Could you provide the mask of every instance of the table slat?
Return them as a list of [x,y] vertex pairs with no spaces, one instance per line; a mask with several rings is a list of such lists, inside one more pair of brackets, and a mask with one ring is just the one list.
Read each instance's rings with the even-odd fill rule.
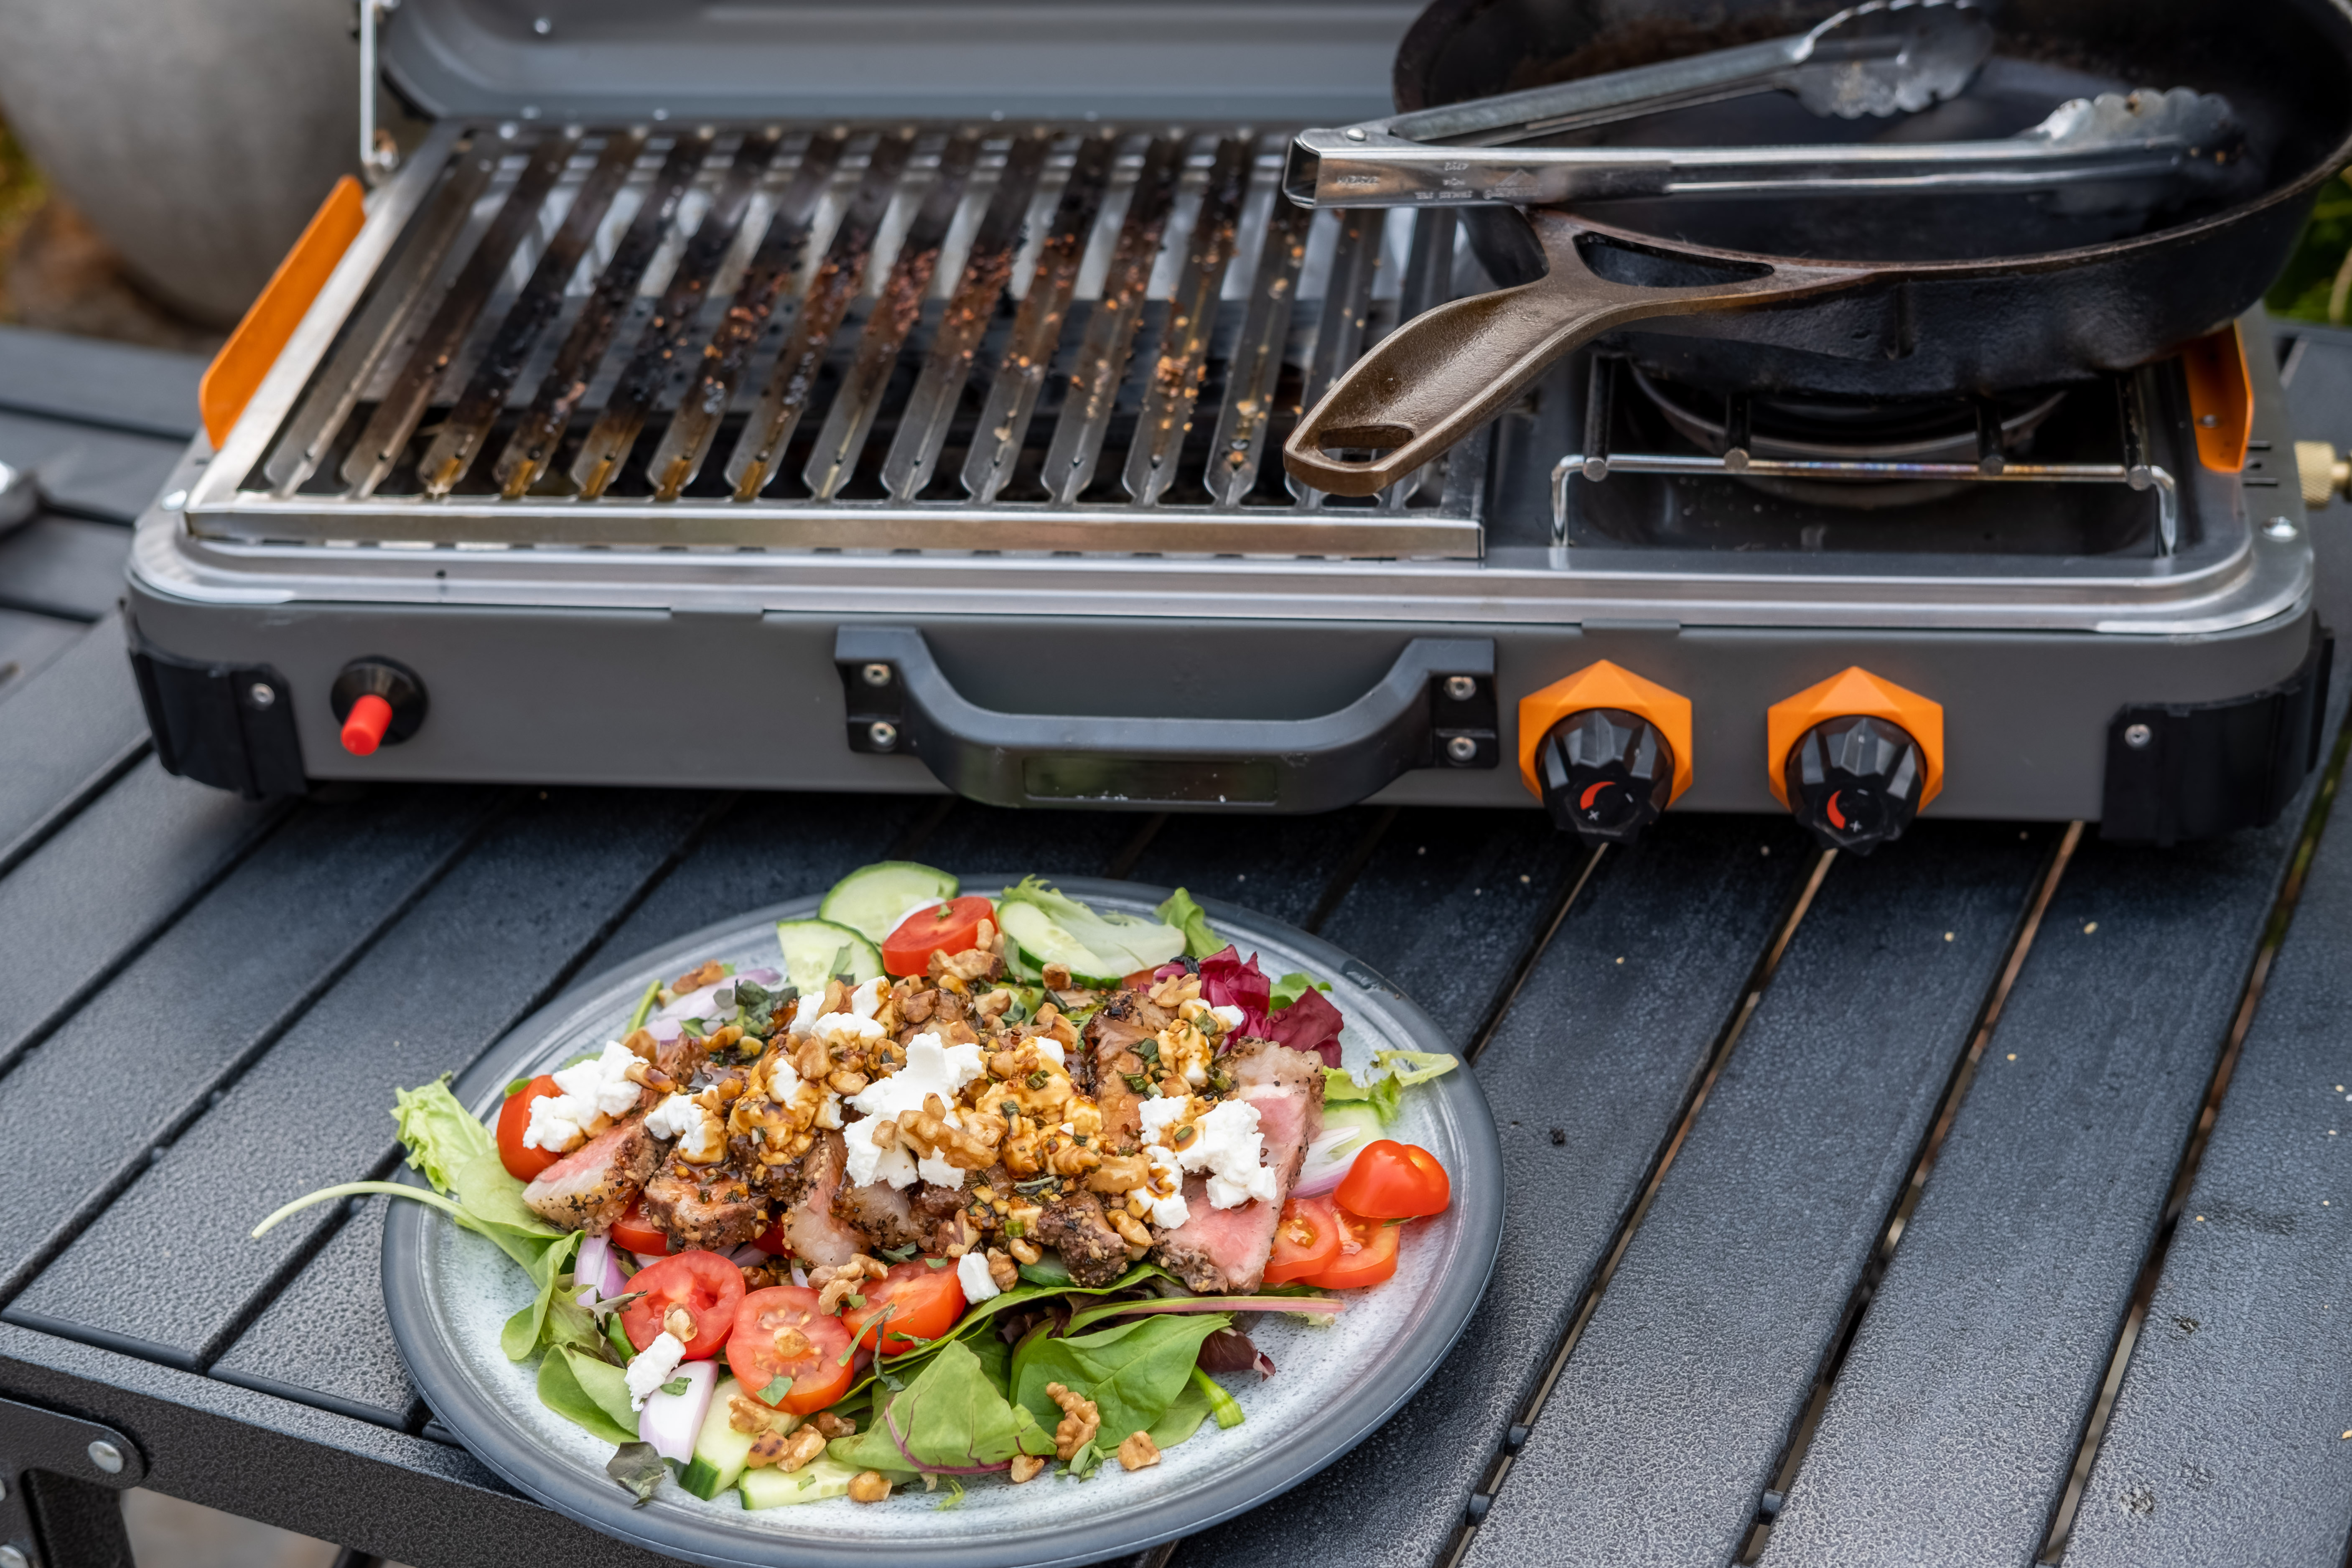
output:
[[[278,1204],[321,1186],[382,1172],[392,1164],[392,1091],[464,1067],[570,978],[573,968],[706,812],[706,799],[683,794],[578,790],[528,795],[198,1121],[16,1300],[8,1320],[186,1365],[202,1364],[268,1301],[278,1270],[298,1267],[341,1219],[339,1207],[305,1211],[257,1242],[246,1232]],[[121,1290],[124,1259],[172,1274],[170,1291]]]
[[134,766],[0,881],[0,1070],[5,1070],[59,1010],[159,928],[277,819],[278,810],[165,774],[152,757]]
[[306,805],[15,1068],[0,1087],[0,1300],[7,1299],[144,1166],[156,1142],[201,1114],[207,1099],[275,1032],[284,1029],[461,842],[496,795],[485,790],[420,789],[355,805]]
[[2180,1154],[2196,1121],[2277,889],[2301,829],[2310,787],[2271,829],[2162,850],[2085,842],[2064,874],[1948,1139],[1855,1340],[1763,1559],[1768,1563],[2029,1564],[2050,1526]]
[[1418,1568],[1436,1560],[1508,1428],[1535,1390],[1578,1301],[1632,1206],[1812,858],[1794,825],[1769,819],[1706,818],[1674,822],[1629,850],[1609,850],[1547,945],[1475,1068],[1498,1119],[1510,1205],[1493,1280],[1460,1342],[1423,1390],[1363,1446],[1275,1507],[1236,1519],[1183,1545],[1180,1566],[1296,1563],[1305,1539],[1328,1561]]
[[0,876],[123,769],[147,743],[147,727],[127,658],[121,618],[113,615],[78,634],[74,643],[32,676],[0,686]]
[[1388,814],[1381,809],[1361,807],[1304,817],[1230,816],[1205,815],[1171,816],[1129,873],[1137,882],[1185,888],[1198,898],[1223,900],[1295,925],[1305,926],[1319,907],[1334,875],[1342,875]]
[[1469,1554],[1474,1564],[1680,1564],[1727,1562],[1737,1553],[1869,1255],[1902,1190],[1947,1082],[2003,962],[2051,843],[2050,831],[1925,822],[1879,857],[1834,863],[1561,1374]]
[[184,445],[199,425],[197,392],[206,362],[200,356],[29,329],[0,327],[0,406],[20,413],[140,434]]

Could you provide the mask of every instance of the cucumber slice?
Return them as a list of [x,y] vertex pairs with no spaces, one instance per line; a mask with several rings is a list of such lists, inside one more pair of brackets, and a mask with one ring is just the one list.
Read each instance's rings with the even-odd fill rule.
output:
[[884,942],[913,905],[927,901],[942,901],[954,898],[960,889],[959,879],[933,868],[912,862],[884,861],[861,868],[836,882],[820,905],[819,918],[853,929],[876,944]]
[[756,1510],[806,1503],[847,1494],[851,1481],[861,1472],[825,1455],[789,1474],[769,1467],[742,1473],[739,1484],[745,1510]]
[[[741,1392],[740,1383],[731,1376],[722,1379],[713,1392],[710,1405],[694,1442],[691,1459],[680,1478],[681,1488],[708,1501],[736,1485],[743,1473],[754,1434],[736,1431],[730,1419],[731,1400]],[[798,1418],[778,1412],[787,1424],[782,1429],[788,1432],[798,1424]]]
[[855,984],[884,975],[880,951],[856,930],[824,920],[780,921],[777,931],[788,983],[804,995],[821,996],[827,978],[844,974]]
[[1068,968],[1074,984],[1093,987],[1116,986],[1126,972],[1110,973],[1113,963],[1098,955],[1037,906],[1025,902],[1006,901],[998,906],[999,925],[1008,942],[1017,946],[1035,970],[1055,963]]

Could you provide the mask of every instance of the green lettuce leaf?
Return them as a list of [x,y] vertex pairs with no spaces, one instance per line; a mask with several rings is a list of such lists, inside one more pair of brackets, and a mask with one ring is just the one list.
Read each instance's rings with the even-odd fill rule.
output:
[[1056,1381],[1095,1401],[1102,1420],[1097,1444],[1107,1453],[1136,1431],[1147,1431],[1165,1416],[1188,1384],[1202,1341],[1233,1321],[1229,1313],[1154,1315],[1067,1339],[1036,1334],[1024,1341],[1013,1357],[1013,1381],[1015,1397],[1049,1434],[1062,1415],[1045,1389]]
[[562,1346],[550,1351],[541,1364],[537,1382],[538,1394],[543,1405],[602,1439],[618,1445],[637,1441],[637,1416],[630,1408],[625,1374],[619,1369]]
[[1171,925],[1119,911],[1097,911],[1079,900],[1069,898],[1032,876],[1014,887],[1003,890],[1000,901],[1026,903],[1044,912],[1055,925],[1100,961],[1104,975],[1118,976],[1158,966],[1186,952],[1187,935]]
[[1328,994],[1333,989],[1328,983],[1303,972],[1286,972],[1272,983],[1267,1007],[1269,1013],[1280,1012],[1295,1004],[1309,988]]
[[1164,1415],[1149,1430],[1149,1436],[1155,1446],[1163,1451],[1174,1447],[1192,1436],[1212,1414],[1212,1405],[1194,1382],[1189,1380]]
[[1383,1123],[1393,1121],[1400,1111],[1402,1089],[1443,1076],[1457,1068],[1460,1060],[1451,1054],[1390,1049],[1375,1050],[1371,1068],[1374,1075],[1369,1081],[1360,1081],[1344,1068],[1326,1068],[1325,1103],[1370,1102]]
[[1185,889],[1178,888],[1155,911],[1162,922],[1180,931],[1184,939],[1184,954],[1197,960],[1210,956],[1229,944],[1213,931],[1205,914]]

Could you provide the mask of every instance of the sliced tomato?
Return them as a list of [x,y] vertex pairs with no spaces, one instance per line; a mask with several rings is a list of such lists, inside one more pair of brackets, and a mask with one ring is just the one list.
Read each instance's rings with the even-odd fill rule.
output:
[[640,1199],[633,1199],[627,1210],[614,1225],[609,1234],[614,1243],[642,1258],[659,1258],[667,1256],[670,1250],[667,1235],[643,1217]]
[[982,921],[993,921],[994,909],[988,898],[965,896],[916,910],[887,936],[881,947],[884,964],[889,974],[901,976],[925,973],[933,951],[943,951],[952,954],[975,947]]
[[1339,1222],[1330,1201],[1321,1197],[1293,1198],[1286,1202],[1277,1222],[1272,1251],[1264,1276],[1265,1283],[1277,1284],[1309,1279],[1329,1266],[1339,1255],[1341,1241]]
[[1318,1288],[1334,1289],[1356,1289],[1379,1284],[1395,1274],[1402,1223],[1363,1216],[1350,1213],[1341,1205],[1333,1209],[1339,1231],[1338,1254],[1325,1268],[1301,1281]]
[[881,1354],[900,1354],[946,1332],[964,1311],[966,1300],[955,1264],[942,1259],[936,1267],[930,1260],[919,1258],[889,1267],[884,1279],[863,1285],[864,1306],[845,1310],[843,1320],[862,1348],[875,1348],[878,1331]]
[[1155,971],[1150,969],[1138,971],[1124,977],[1120,983],[1123,988],[1147,991],[1154,983]]
[[753,1245],[771,1257],[781,1257],[789,1255],[792,1249],[784,1232],[783,1222],[779,1220],[755,1239]]
[[746,1392],[757,1395],[777,1378],[789,1379],[791,1390],[775,1402],[775,1407],[793,1415],[809,1415],[829,1406],[845,1394],[856,1375],[849,1333],[838,1318],[821,1312],[816,1290],[788,1285],[769,1288],[745,1295],[737,1308],[729,1346],[729,1366]]
[[[667,1330],[683,1341],[685,1360],[709,1359],[728,1342],[744,1291],[742,1270],[720,1255],[698,1249],[662,1258],[630,1278],[627,1289],[644,1294],[623,1310],[621,1321],[632,1344],[641,1352]],[[675,1322],[674,1314],[682,1312],[687,1320],[683,1326]]]
[[1358,1155],[1333,1196],[1340,1208],[1366,1217],[1390,1219],[1419,1217],[1442,1212],[1450,1203],[1450,1179],[1435,1157],[1424,1149],[1383,1139],[1368,1144]]
[[505,1100],[497,1122],[496,1138],[501,1162],[507,1171],[517,1179],[528,1183],[562,1157],[560,1153],[525,1145],[522,1141],[529,1125],[531,1104],[538,1100],[560,1094],[561,1090],[551,1075],[540,1075]]

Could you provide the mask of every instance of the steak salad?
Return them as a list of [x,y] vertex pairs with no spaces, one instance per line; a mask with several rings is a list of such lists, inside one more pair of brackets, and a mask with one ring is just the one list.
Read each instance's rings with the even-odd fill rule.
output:
[[1248,1313],[1282,1310],[1324,1321],[1393,1273],[1405,1222],[1447,1206],[1447,1175],[1428,1152],[1377,1136],[1405,1088],[1451,1068],[1451,1057],[1381,1051],[1368,1079],[1338,1068],[1342,1017],[1311,975],[1268,976],[1221,939],[1181,889],[1150,918],[1094,910],[1031,878],[991,900],[930,868],[894,861],[856,871],[827,894],[817,919],[782,922],[775,965],[739,969],[711,961],[648,988],[616,1038],[549,1073],[514,1081],[486,1128],[440,1082],[398,1095],[400,1137],[432,1187],[361,1182],[314,1194],[264,1221],[331,1196],[381,1191],[425,1201],[499,1246],[537,1288],[501,1335],[511,1360],[537,1358],[541,1403],[616,1447],[607,1471],[643,1503],[670,1477],[691,1494],[757,1509],[843,1496],[874,1504],[914,1479],[956,1491],[977,1478],[1146,1469],[1207,1424],[1239,1426],[1244,1412],[1216,1378],[1275,1374],[1245,1331]]

